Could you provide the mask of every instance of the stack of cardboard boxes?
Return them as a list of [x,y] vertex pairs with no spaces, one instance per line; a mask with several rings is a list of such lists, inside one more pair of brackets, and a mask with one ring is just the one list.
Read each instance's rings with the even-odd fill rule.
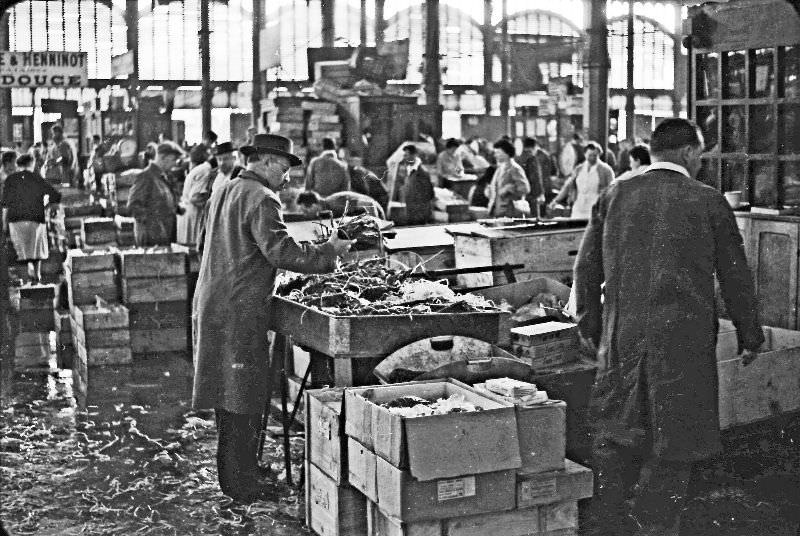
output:
[[[422,534],[429,536],[525,535],[560,536],[577,535],[577,500],[592,495],[592,471],[564,459],[566,405],[558,400],[528,407],[453,380],[409,383],[376,387],[310,391],[306,397],[307,484],[307,523],[317,534],[328,535],[408,536]],[[380,404],[408,395],[432,400],[455,395],[462,396],[482,410],[407,418],[391,412]]]

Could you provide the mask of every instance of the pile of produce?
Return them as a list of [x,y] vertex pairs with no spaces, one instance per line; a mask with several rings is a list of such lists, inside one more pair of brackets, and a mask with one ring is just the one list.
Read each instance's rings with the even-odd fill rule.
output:
[[556,295],[547,292],[543,292],[533,297],[529,302],[515,309],[505,301],[500,305],[512,312],[512,321],[521,324],[525,324],[533,320],[541,318],[550,317],[555,318],[560,321],[571,321],[571,316],[566,310],[566,303],[559,299]]
[[[345,221],[344,216],[335,228],[340,239],[356,241],[352,249],[355,250],[376,249],[380,247],[382,238],[378,219],[366,213],[362,213]],[[320,237],[315,243],[323,243],[328,240],[334,226],[333,219],[330,226],[317,222],[320,227],[318,234]]]
[[390,413],[402,416],[408,418],[455,413],[482,411],[482,408],[467,401],[463,395],[459,394],[453,394],[447,398],[443,398],[433,401],[415,396],[403,396],[389,402],[380,405],[387,409]]
[[328,313],[341,316],[378,315],[404,315],[434,313],[449,313],[491,311],[499,310],[492,302],[480,296],[467,294],[458,295],[444,283],[426,280],[408,270],[392,269],[386,266],[385,259],[377,258],[344,265],[334,273],[305,276],[294,279],[279,287],[277,294],[307,306],[316,308]]

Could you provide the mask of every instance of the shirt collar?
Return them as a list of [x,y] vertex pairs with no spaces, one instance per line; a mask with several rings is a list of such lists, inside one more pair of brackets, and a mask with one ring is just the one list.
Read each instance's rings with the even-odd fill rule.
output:
[[415,171],[419,168],[421,163],[421,159],[417,158],[414,162],[413,164],[407,164],[407,169],[409,173],[413,171]]
[[656,170],[660,169],[667,170],[679,173],[690,179],[692,178],[690,174],[686,168],[678,164],[670,162],[654,162],[647,167],[647,172]]

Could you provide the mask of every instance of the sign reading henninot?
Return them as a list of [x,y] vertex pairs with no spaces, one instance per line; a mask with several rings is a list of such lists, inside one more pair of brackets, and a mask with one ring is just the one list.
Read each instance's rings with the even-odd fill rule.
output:
[[88,54],[83,52],[49,51],[39,52],[0,51],[0,87],[28,87],[32,88],[45,87],[86,87],[88,83]]

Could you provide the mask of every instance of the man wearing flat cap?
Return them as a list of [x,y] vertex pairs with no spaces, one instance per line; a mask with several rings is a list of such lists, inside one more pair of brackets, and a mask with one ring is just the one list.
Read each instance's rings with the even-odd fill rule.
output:
[[326,244],[301,246],[288,235],[283,219],[278,193],[288,182],[289,169],[302,163],[292,152],[291,140],[280,136],[257,133],[252,144],[239,149],[246,159],[246,169],[238,176],[215,189],[208,204],[204,249],[196,291],[193,302],[194,362],[195,367],[193,405],[195,409],[214,408],[218,427],[217,459],[220,487],[225,494],[240,502],[253,502],[262,496],[258,478],[258,440],[268,378],[267,341],[271,301],[278,269],[307,273],[332,271],[336,258],[350,248],[352,241],[340,240],[335,231]]

